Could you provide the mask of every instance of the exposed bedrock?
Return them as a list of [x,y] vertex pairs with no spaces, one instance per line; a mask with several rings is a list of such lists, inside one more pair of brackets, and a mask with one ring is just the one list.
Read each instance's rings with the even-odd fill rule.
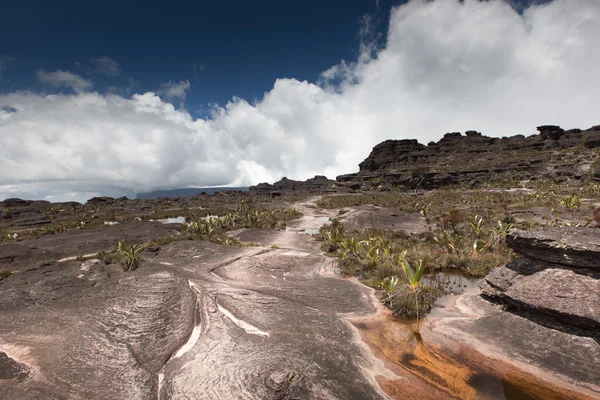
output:
[[532,179],[545,179],[553,181],[580,180],[589,175],[593,179],[599,179],[597,149],[600,145],[600,125],[583,131],[579,129],[564,130],[557,126],[538,126],[540,134],[527,137],[520,135],[498,138],[487,137],[476,131],[467,131],[464,135],[459,132],[447,133],[439,142],[431,142],[425,145],[413,139],[395,140],[387,140],[375,146],[367,158],[359,164],[359,172],[337,176],[338,189],[347,188],[355,190],[366,190],[376,188],[387,190],[395,186],[411,188],[434,189],[456,184],[465,184],[476,186],[497,182],[515,182]]
[[250,194],[259,195],[269,195],[272,197],[277,197],[284,193],[293,192],[316,193],[322,193],[335,192],[336,180],[331,180],[324,176],[318,175],[313,178],[308,179],[305,181],[298,181],[289,179],[285,176],[279,181],[272,184],[266,183],[262,183],[250,187],[249,190]]
[[598,268],[600,235],[597,229],[577,228],[547,228],[536,231],[511,231],[506,241],[521,257],[491,272],[480,284],[483,296],[478,293],[469,293],[456,298],[455,304],[461,311],[463,318],[444,318],[434,322],[434,331],[475,348],[484,353],[531,371],[545,380],[558,381],[574,392],[569,396],[559,398],[591,399],[600,398],[600,388],[598,377],[600,365],[600,275]]
[[514,310],[541,324],[576,334],[600,339],[600,235],[597,229],[585,228],[547,228],[537,231],[514,231],[507,238],[507,244],[523,257],[495,270],[486,277],[481,285],[483,294],[494,300],[501,301],[510,310]]
[[157,374],[169,357],[185,340],[191,330],[190,321],[194,311],[194,297],[187,287],[187,281],[165,271],[148,270],[141,274],[124,275],[95,263],[68,262],[51,264],[19,274],[0,282],[0,290],[3,294],[0,298],[0,347],[9,360],[22,366],[28,377],[20,382],[13,379],[0,382],[0,398],[11,399],[62,398],[77,399],[147,399],[156,396]]
[[[265,247],[234,247],[199,241],[178,241],[144,253],[145,262],[139,270],[124,273],[115,265],[106,265],[94,259],[56,262],[73,250],[76,254],[115,244],[101,240],[89,232],[80,232],[82,243],[66,234],[53,235],[52,249],[41,262],[30,254],[51,245],[46,237],[14,243],[4,251],[15,255],[10,264],[17,272],[0,283],[0,399],[178,399],[182,398],[199,399],[383,399],[374,376],[392,374],[361,344],[359,335],[345,317],[369,315],[374,312],[372,290],[331,273],[331,262],[303,232],[318,229],[326,216],[306,216],[287,225],[293,232],[250,230],[237,233],[247,241],[260,242]],[[144,223],[159,230],[170,228],[151,223]]]

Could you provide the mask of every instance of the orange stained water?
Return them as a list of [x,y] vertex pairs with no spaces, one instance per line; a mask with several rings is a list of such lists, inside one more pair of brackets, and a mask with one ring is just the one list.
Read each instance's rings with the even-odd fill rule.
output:
[[[392,380],[379,376],[377,380],[384,392],[394,399],[430,399],[439,400],[446,399],[543,400],[561,400],[565,399],[582,400],[591,400],[592,397],[561,387],[521,370],[516,366],[506,362],[487,357],[475,349],[456,342],[429,330],[427,322],[421,324],[420,333],[416,333],[416,325],[415,321],[405,322],[396,320],[386,311],[382,315],[351,322],[359,331],[363,339],[380,359],[385,360],[387,365],[401,379]],[[439,310],[433,314],[430,318],[439,317]],[[446,298],[441,300],[448,302],[452,299]]]

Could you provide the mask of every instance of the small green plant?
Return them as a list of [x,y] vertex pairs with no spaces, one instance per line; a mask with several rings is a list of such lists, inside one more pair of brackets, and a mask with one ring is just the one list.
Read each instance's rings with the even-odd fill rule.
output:
[[7,215],[11,212],[10,208],[4,208],[2,211],[4,215]]
[[600,183],[595,182],[591,182],[593,183],[590,183],[583,189],[585,194],[588,196],[596,196],[600,194]]
[[229,237],[224,239],[220,238],[217,239],[217,242],[223,245],[230,246],[235,246],[240,247],[242,246],[241,242],[238,238],[232,237],[234,238],[229,238]]
[[470,224],[474,232],[478,238],[481,236],[483,224],[483,218],[476,214]]
[[513,228],[513,224],[506,222],[498,221],[497,225],[493,229],[492,238],[490,242],[490,247],[493,247],[499,243],[504,241],[509,231]]
[[286,376],[286,381],[291,385],[297,384],[298,383],[303,379],[302,375],[299,374],[294,372],[288,372]]
[[458,239],[458,235],[450,232],[444,229],[441,236],[436,236],[432,239],[443,249],[449,253],[453,254],[457,252]]
[[429,209],[431,205],[431,203],[427,203],[429,204],[421,205],[423,206],[417,208],[421,208],[419,210],[419,212],[422,216],[426,218],[427,217],[429,213]]
[[569,210],[571,214],[575,209],[579,209],[581,205],[581,199],[579,195],[577,194],[572,194],[571,196],[565,197],[562,198],[558,200],[560,206]]
[[141,266],[143,260],[142,259],[141,254],[145,249],[144,245],[129,244],[126,239],[124,239],[120,241],[119,240],[118,245],[117,252],[120,257],[121,264],[123,265],[125,271],[131,271],[135,270]]
[[478,238],[476,238],[473,243],[473,256],[477,256],[491,244],[491,242],[486,243]]
[[406,260],[406,256],[407,250],[403,250],[399,257],[399,261],[401,265],[403,271],[408,281],[409,285],[415,296],[416,308],[417,330],[418,332],[419,328],[419,309],[418,298],[420,287],[420,281],[423,275],[425,270],[424,265],[422,260],[420,259],[415,269],[413,269],[409,262]]
[[383,289],[386,293],[386,297],[385,301],[390,308],[393,306],[393,295],[395,292],[399,281],[397,276],[386,277],[382,282],[381,285]]
[[321,235],[327,247],[327,252],[335,252],[339,248],[340,244],[343,239],[343,226],[337,219],[333,219],[331,226],[327,229],[321,231]]
[[0,280],[5,279],[9,277],[13,274],[13,272],[8,270],[0,270]]

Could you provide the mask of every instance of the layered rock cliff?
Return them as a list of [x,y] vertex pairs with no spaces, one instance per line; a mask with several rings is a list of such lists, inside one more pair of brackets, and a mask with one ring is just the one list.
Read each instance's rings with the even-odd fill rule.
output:
[[537,128],[540,134],[527,137],[521,135],[499,138],[487,137],[476,131],[458,132],[447,133],[440,141],[423,144],[414,139],[396,140],[387,140],[375,146],[370,154],[359,166],[360,170],[356,173],[338,176],[337,181],[339,186],[359,190],[378,188],[383,190],[396,187],[434,189],[450,185],[465,184],[475,187],[491,183],[517,184],[521,181],[545,179],[554,182],[561,182],[567,180],[580,180],[587,176],[600,181],[600,163],[598,163],[598,150],[600,146],[600,125],[583,131],[579,129],[564,130],[557,126],[545,125]]
[[596,228],[547,228],[536,231],[515,231],[507,237],[507,245],[523,257],[491,272],[481,283],[482,293],[490,299],[503,303],[506,308],[524,314],[529,318],[546,326],[584,336],[591,336],[600,342],[600,235]]
[[334,187],[337,181],[331,180],[324,176],[317,175],[313,178],[308,179],[305,181],[298,181],[289,179],[285,176],[279,181],[272,184],[266,183],[261,183],[255,186],[251,186],[248,191],[252,194],[278,196],[283,192],[290,192],[292,191],[314,193],[325,193],[335,191]]

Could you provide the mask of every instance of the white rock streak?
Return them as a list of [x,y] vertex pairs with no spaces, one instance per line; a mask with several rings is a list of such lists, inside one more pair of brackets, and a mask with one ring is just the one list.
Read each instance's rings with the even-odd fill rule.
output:
[[269,333],[263,331],[244,321],[237,318],[229,311],[220,305],[218,305],[219,311],[229,318],[235,324],[246,331],[246,333],[266,337],[270,337]]

